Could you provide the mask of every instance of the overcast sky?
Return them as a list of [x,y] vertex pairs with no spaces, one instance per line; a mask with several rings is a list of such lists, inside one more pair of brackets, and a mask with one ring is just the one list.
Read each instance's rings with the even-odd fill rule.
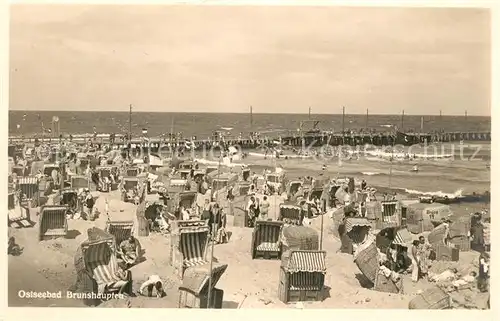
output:
[[371,114],[399,114],[404,109],[406,114],[447,114],[490,115],[490,13],[484,9],[426,9],[310,7],[136,6],[14,5],[11,10],[10,89],[10,108],[28,110],[94,110],[127,111],[131,102],[137,111],[168,111],[247,112],[252,104],[254,112],[307,113],[309,105],[314,113],[341,113],[342,104],[348,113],[365,113],[368,107]]

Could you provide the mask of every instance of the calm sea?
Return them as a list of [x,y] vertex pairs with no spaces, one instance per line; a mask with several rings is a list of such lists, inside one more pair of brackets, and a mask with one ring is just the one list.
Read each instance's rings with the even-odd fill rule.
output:
[[[295,130],[300,126],[300,122],[308,119],[308,115],[300,114],[253,114],[252,118],[250,114],[222,113],[160,113],[138,112],[132,114],[132,132],[138,134],[146,127],[150,136],[172,132],[181,132],[186,136],[209,137],[213,131],[231,127],[234,135],[240,132],[247,133],[251,131],[271,132]],[[107,133],[111,132],[120,133],[127,133],[129,126],[129,114],[125,112],[93,112],[71,111],[46,111],[40,112],[26,111],[9,111],[9,134],[14,135],[28,135],[40,133],[43,124],[46,128],[51,128],[51,123],[54,116],[58,117],[60,124],[60,133],[92,133],[94,129],[98,132]],[[442,129],[446,131],[490,131],[491,125],[491,117],[441,116],[405,116],[402,123],[402,115],[368,115],[368,127],[384,130],[389,125],[403,126],[404,130],[412,130],[421,131],[421,117],[423,117],[423,129],[428,132]],[[342,127],[342,115],[319,115],[311,114],[311,120],[320,120],[319,129],[340,131]],[[367,123],[367,115],[345,115],[345,129],[355,129],[365,127]]]

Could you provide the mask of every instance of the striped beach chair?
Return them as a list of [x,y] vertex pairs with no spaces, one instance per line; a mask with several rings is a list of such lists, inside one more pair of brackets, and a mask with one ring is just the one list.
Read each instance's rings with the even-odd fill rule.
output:
[[105,231],[113,236],[115,239],[116,244],[119,246],[121,242],[129,238],[133,233],[134,222],[132,221],[107,221],[106,224]]
[[52,175],[52,171],[55,170],[58,172],[60,171],[60,169],[58,165],[54,164],[45,164],[43,167],[43,174],[46,176],[51,177]]
[[344,222],[345,232],[353,244],[360,244],[364,242],[369,235],[369,231],[371,227],[371,223],[365,218],[353,217],[355,218],[346,218]]
[[42,206],[39,217],[39,241],[57,238],[66,237],[68,230],[68,224],[66,215],[68,208],[67,206]]
[[[122,280],[116,275],[119,269],[117,259],[115,253],[115,243],[113,238],[110,234],[109,237],[95,241],[87,241],[81,244],[81,249],[83,256],[85,268],[88,273],[95,282],[95,287],[94,292],[99,293],[113,292],[112,288],[115,283]],[[129,284],[131,281],[131,275],[130,271],[127,271]]]
[[191,191],[184,191],[186,192],[181,192],[178,194],[179,200],[179,205],[180,205],[187,209],[191,209],[195,207],[196,206],[197,192]]
[[12,173],[17,175],[17,177],[22,177],[27,176],[28,172],[25,167],[16,165],[12,167]]
[[20,194],[21,200],[26,201],[30,207],[37,207],[40,202],[39,183],[37,177],[21,177],[18,181],[17,186]]
[[90,186],[90,180],[87,176],[81,175],[72,175],[71,178],[71,188],[74,189],[89,188]]
[[402,246],[407,248],[411,248],[411,244],[413,240],[413,236],[410,233],[406,228],[402,228],[397,230],[394,236],[393,244]]
[[300,181],[292,181],[288,184],[287,189],[287,199],[290,200],[295,201],[296,199],[295,195],[298,191],[301,186],[302,186],[302,182]]
[[101,166],[97,167],[97,169],[98,172],[101,177],[102,178],[106,177],[111,178],[111,167],[109,166]]
[[[181,286],[179,288],[179,295],[178,308],[222,308],[223,296],[223,291],[219,289],[215,288],[215,286],[226,270],[228,266],[227,264],[214,263],[211,270],[210,265],[198,266],[186,270]],[[210,289],[212,297],[213,297],[211,306],[207,305],[208,301],[204,299],[207,296]]]
[[125,175],[123,176],[133,177],[137,177],[139,173],[139,169],[135,167],[130,167],[125,169]]
[[205,221],[176,221],[172,227],[171,256],[171,263],[180,278],[182,279],[185,271],[189,268],[210,263],[206,258],[209,239],[209,228]]
[[377,220],[376,225],[377,229],[383,229],[391,227],[397,227],[401,225],[399,202],[397,201],[381,201],[381,211],[380,216]]
[[16,195],[13,191],[8,194],[8,227],[19,228],[30,227],[34,226],[30,219],[30,214],[29,209],[21,206],[16,202]]
[[281,231],[284,223],[279,221],[256,221],[252,236],[251,250],[252,260],[261,257],[268,259],[273,258],[280,259],[282,250],[281,239]]
[[301,225],[301,209],[299,206],[283,204],[280,204],[278,221],[284,221],[282,222],[289,224]]
[[320,301],[324,298],[323,293],[326,270],[326,251],[304,250],[291,250],[283,257],[280,269],[280,279],[278,291],[278,295],[281,301],[285,303],[296,301]]

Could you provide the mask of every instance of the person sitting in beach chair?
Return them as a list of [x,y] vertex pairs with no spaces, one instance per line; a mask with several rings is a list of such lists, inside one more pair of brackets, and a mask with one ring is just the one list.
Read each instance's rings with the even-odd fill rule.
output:
[[21,248],[17,243],[16,245],[15,239],[14,237],[10,237],[8,241],[8,255],[18,256],[22,254],[23,248]]
[[129,238],[121,242],[117,253],[119,258],[120,258],[125,262],[127,266],[131,266],[135,264],[139,258],[139,251],[140,249],[137,241],[134,236],[131,235]]
[[187,209],[181,204],[179,204],[179,211],[182,218],[182,220],[186,221],[190,220],[191,216],[190,211]]
[[109,292],[116,292],[119,294],[128,294],[126,290],[128,285],[129,285],[130,280],[129,279],[129,274],[125,271],[119,267],[115,274],[120,280],[117,281],[110,285],[106,286],[106,290]]
[[[139,294],[143,295],[144,296],[152,297],[153,295],[153,291],[155,288],[156,292],[156,297],[159,298],[166,296],[166,294],[163,288],[163,283],[161,279],[158,275],[151,275],[146,281],[142,283],[139,290]],[[147,290],[147,294],[143,293],[146,288]]]

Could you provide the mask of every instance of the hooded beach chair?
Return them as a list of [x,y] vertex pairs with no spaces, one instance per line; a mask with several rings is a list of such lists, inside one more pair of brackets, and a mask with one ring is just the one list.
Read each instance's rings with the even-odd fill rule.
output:
[[136,177],[139,173],[139,169],[136,167],[128,167],[130,168],[126,168],[125,173],[124,177],[125,176],[132,177]]
[[[83,266],[85,271],[94,282],[92,292],[100,294],[111,291],[111,287],[117,282],[121,280],[117,275],[119,269],[117,259],[116,257],[115,244],[113,236],[97,228],[93,228],[88,230],[89,239],[80,245],[81,256],[83,261]],[[127,271],[127,278],[130,285],[132,280],[130,271]],[[75,257],[75,265],[79,261]]]
[[17,177],[22,177],[27,176],[28,172],[26,168],[25,167],[16,165],[12,167],[12,173],[17,175]]
[[381,212],[378,214],[380,215],[376,220],[376,228],[381,230],[386,228],[393,227],[397,227],[401,226],[401,214],[400,205],[398,201],[381,201]]
[[320,199],[323,193],[323,187],[313,187],[310,191],[308,195],[308,200],[311,201],[317,198]]
[[64,189],[60,192],[59,199],[59,204],[55,203],[58,205],[63,205],[68,207],[68,212],[73,213],[74,213],[80,208],[79,204],[80,200],[78,196],[78,192],[76,189],[66,188],[68,189]]
[[341,240],[341,246],[340,250],[343,253],[353,254],[358,246],[364,242],[368,238],[371,227],[371,223],[366,218],[354,217],[349,217],[344,219],[343,223],[339,227],[339,232]]
[[238,185],[237,196],[245,196],[247,195],[251,185],[247,182],[243,182]]
[[171,251],[171,263],[180,278],[182,279],[186,269],[197,266],[198,266],[210,263],[206,258],[209,239],[209,228],[205,221],[176,221],[172,224]]
[[197,192],[187,191],[185,192],[180,192],[178,195],[178,204],[182,206],[187,209],[191,209],[195,207],[196,203],[197,196]]
[[261,257],[266,259],[275,258],[280,259],[282,250],[281,239],[281,231],[283,226],[283,222],[277,221],[256,221],[252,236],[251,250],[252,260]]
[[279,299],[284,303],[302,301],[319,301],[323,300],[323,293],[326,270],[326,251],[306,250],[291,250],[285,254],[282,260],[280,270],[280,276],[278,292]]
[[129,238],[133,233],[134,222],[132,221],[107,221],[106,224],[105,231],[113,236],[118,247],[121,243],[121,242]]
[[290,224],[301,225],[301,209],[299,206],[283,204],[280,204],[278,221],[282,221],[285,223]]
[[39,182],[36,177],[21,177],[18,181],[17,188],[19,189],[21,200],[27,201],[30,207],[36,207],[40,204]]
[[58,165],[54,164],[45,164],[43,167],[43,174],[46,176],[51,177],[52,175],[52,171],[55,170],[58,172],[60,171],[60,169]]
[[72,175],[71,178],[70,182],[71,184],[71,188],[76,189],[85,188],[89,188],[90,186],[90,180],[87,176],[79,175]]
[[[122,201],[127,202],[135,201],[128,196],[129,192],[139,186],[139,179],[136,177],[124,177],[122,183]],[[134,195],[134,197],[140,196],[138,195]]]
[[42,206],[39,217],[39,241],[57,238],[66,237],[68,230],[67,214],[68,206]]
[[[228,266],[227,264],[214,263],[211,271],[209,265],[194,267],[186,270],[181,286],[179,288],[179,301],[178,308],[212,308],[221,309],[223,300],[223,291],[219,289],[215,288],[215,286],[226,270]],[[212,302],[212,306],[208,305],[208,291],[211,290]],[[212,286],[209,290],[209,284]]]
[[302,182],[300,181],[292,181],[288,184],[287,193],[287,198],[290,200],[295,200],[295,195],[298,191],[301,186],[302,186]]
[[21,206],[16,200],[17,195],[13,192],[8,193],[8,226],[16,228],[33,227],[33,224],[30,219],[30,214],[29,209]]

